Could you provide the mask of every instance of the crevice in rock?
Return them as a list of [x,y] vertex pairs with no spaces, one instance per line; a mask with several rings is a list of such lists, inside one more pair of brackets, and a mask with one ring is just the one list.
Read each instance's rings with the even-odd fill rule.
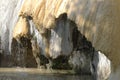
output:
[[72,24],[70,25],[73,25],[72,39],[73,45],[73,50],[68,61],[69,61],[70,66],[72,67],[74,71],[80,74],[91,74],[91,65],[93,64],[91,64],[93,60],[95,50],[94,47],[93,47],[91,42],[87,40],[87,38],[82,34],[81,33],[78,29],[78,28],[75,22],[70,20]]

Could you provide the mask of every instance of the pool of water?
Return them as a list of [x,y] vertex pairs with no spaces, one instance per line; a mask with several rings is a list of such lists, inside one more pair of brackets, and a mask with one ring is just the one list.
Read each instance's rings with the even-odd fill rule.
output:
[[[0,68],[0,80],[94,80],[92,76],[88,75],[76,75],[73,71],[69,70],[47,70],[43,69],[31,68],[21,68],[17,67],[19,68]],[[120,69],[119,69],[114,72],[112,72],[108,80],[120,80]]]
[[13,68],[15,69],[11,68],[12,69],[8,68],[1,68],[0,71],[0,80],[93,80],[91,76],[87,75],[77,75],[73,74],[73,72],[72,71],[68,71],[67,69],[67,71],[63,70],[54,70],[50,71],[52,70],[47,70],[33,69],[27,69]]

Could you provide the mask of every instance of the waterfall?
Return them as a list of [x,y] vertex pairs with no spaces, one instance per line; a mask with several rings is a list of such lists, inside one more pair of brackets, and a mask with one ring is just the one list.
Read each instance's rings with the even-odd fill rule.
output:
[[[58,57],[59,55],[63,55],[67,56],[72,53],[74,45],[70,42],[72,42],[71,37],[72,32],[70,32],[71,27],[69,23],[61,20],[60,21],[62,22],[57,23],[57,27],[56,25],[53,26],[56,26],[51,28],[53,29],[48,29],[51,33],[49,34],[49,38],[50,37],[48,41],[44,41],[43,35],[39,34],[43,31],[40,29],[48,28],[52,20],[49,15],[55,16],[54,17],[56,22],[59,21],[59,20],[57,20],[61,14],[66,13],[68,18],[66,19],[73,21],[76,25],[78,29],[89,43],[90,41],[91,43],[95,49],[95,50],[99,50],[103,52],[112,62],[113,67],[117,68],[120,63],[120,57],[119,59],[120,51],[120,36],[118,35],[120,32],[120,26],[119,28],[120,22],[120,15],[119,17],[120,12],[120,8],[119,6],[120,2],[119,0],[113,1],[115,0],[1,0],[0,5],[0,42],[1,40],[0,48],[3,50],[4,54],[10,55],[11,54],[11,46],[13,35],[13,30],[15,25],[19,19],[19,14],[24,13],[28,16],[33,17],[31,18],[33,19],[29,20],[30,26],[30,35],[37,40],[37,42],[39,45],[40,51],[41,49],[40,54],[47,56],[46,51],[45,52],[46,48],[47,45],[47,50],[52,58],[54,59]],[[22,54],[16,56],[19,62],[19,59]],[[26,53],[23,51],[18,51],[18,53]],[[75,38],[77,36],[75,36],[74,39],[79,39],[79,38]],[[49,42],[49,45],[46,43],[45,42]],[[18,45],[18,49],[19,47],[21,45]]]
[[1,16],[0,21],[0,29],[1,43],[2,43],[1,46],[4,51],[5,54],[10,54],[11,48],[11,42],[13,29],[18,18],[19,11],[22,5],[24,0],[1,0],[0,9],[0,18]]

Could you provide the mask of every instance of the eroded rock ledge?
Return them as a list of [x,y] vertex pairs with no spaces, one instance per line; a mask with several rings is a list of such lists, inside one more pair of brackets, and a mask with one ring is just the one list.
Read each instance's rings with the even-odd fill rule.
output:
[[[64,56],[66,59],[62,61],[64,61],[68,60],[67,58],[71,55],[72,52],[77,50],[81,50],[86,52],[86,57],[87,55],[89,59],[91,62],[94,51],[94,48],[92,46],[91,42],[90,42],[86,39],[84,35],[81,34],[77,27],[76,23],[69,19],[68,18],[66,13],[62,13],[58,18],[55,18],[51,25],[48,25],[52,27],[53,28],[46,29],[48,28],[44,28],[45,31],[39,31],[39,32],[41,36],[41,40],[39,41],[34,41],[37,40],[34,36],[34,34],[30,34],[30,26],[28,15],[25,14],[21,15],[14,29],[13,34],[13,41],[15,41],[16,40],[18,44],[18,47],[23,50],[18,50],[20,51],[19,55],[20,54],[23,55],[23,58],[27,50],[26,48],[28,47],[27,42],[29,45],[30,43],[31,42],[24,40],[27,39],[32,39],[32,48],[34,53],[33,54],[36,59],[37,57],[36,61],[38,64],[39,66],[40,61],[38,57],[39,55],[40,54],[45,56],[51,64],[49,64],[50,67],[52,63],[51,62],[58,58],[60,56]],[[12,54],[13,54],[16,55],[16,51],[15,51],[13,47]],[[22,43],[22,39],[24,39],[23,41]],[[21,17],[24,16],[27,16],[25,17]],[[25,44],[26,46],[26,47],[24,46]],[[37,48],[38,46],[39,50]],[[18,60],[13,60],[16,61]],[[53,24],[54,22],[54,26]],[[25,41],[26,43],[24,43]],[[22,62],[24,62],[23,60]],[[35,27],[36,29],[36,26]],[[33,39],[32,38],[33,36]],[[13,43],[14,45],[14,42]],[[21,52],[22,51],[22,54]],[[35,52],[36,51],[38,52]]]
[[[32,49],[32,53],[36,61],[37,65],[38,68],[57,69],[73,69],[76,73],[85,74],[91,74],[95,76],[95,78],[106,79],[107,79],[110,74],[111,70],[111,65],[110,60],[105,57],[105,55],[104,55],[99,52],[95,53],[96,51],[91,42],[87,40],[85,36],[79,31],[77,26],[75,22],[71,20],[67,17],[67,13],[62,13],[59,17],[55,18],[49,26],[51,26],[51,28],[43,28],[43,31],[37,30],[39,29],[35,26],[33,26],[38,32],[41,37],[39,41],[37,38],[38,37],[33,34],[29,33],[31,25],[25,25],[27,24],[25,23],[30,24],[30,20],[31,22],[33,18],[30,16],[31,17],[29,20],[28,16],[30,15],[20,15],[20,17],[22,16],[27,16],[21,21],[22,20],[18,20],[17,24],[22,23],[19,25],[15,26],[15,28],[13,32],[13,36],[15,34],[17,35],[12,37],[14,42],[15,39],[16,43],[13,42],[12,45],[13,49],[12,48],[12,53],[14,57],[13,59],[14,59],[16,65],[13,66],[19,66],[24,67],[28,65],[25,63],[26,57],[30,54],[26,51],[30,51],[27,49]],[[22,30],[21,24],[25,24],[23,30],[20,32],[16,34],[17,29],[21,28]],[[108,74],[103,74],[103,70],[105,70],[105,68],[108,68],[108,70],[104,71]],[[101,61],[103,59],[104,60],[105,60],[103,64],[105,65],[101,65]],[[19,45],[15,45],[19,48],[13,47],[15,43]],[[101,59],[99,57],[101,57],[101,54],[103,58]],[[103,69],[99,69],[99,67],[103,68]],[[17,50],[19,51],[15,51],[15,49]],[[35,32],[34,29],[33,32]],[[25,54],[27,53],[28,55]],[[18,18],[20,19],[22,18]]]
[[[102,22],[101,23],[103,27],[104,23],[104,19],[100,18],[96,21],[98,17],[96,18],[97,13],[97,9],[98,9],[100,4],[100,10],[99,8],[98,13],[101,9],[101,4],[103,5],[104,1],[99,1],[87,0],[83,1],[79,0],[72,1],[66,0],[65,1],[61,0],[57,1],[58,0],[25,0],[20,11],[18,20],[15,26],[13,32],[12,46],[11,54],[12,52],[13,66],[29,67],[28,65],[33,62],[35,66],[34,67],[38,66],[40,68],[44,68],[65,69],[72,69],[72,68],[79,73],[91,73],[91,65],[96,71],[95,67],[96,68],[95,64],[93,65],[95,51],[96,51],[92,45],[92,43],[86,39],[85,35],[84,31],[85,30],[90,32],[91,31],[93,35],[98,28],[93,28],[95,26],[94,24],[98,23],[103,20],[103,25]],[[78,31],[78,27],[85,27],[86,28],[82,28],[82,33],[84,33],[84,34],[81,34],[81,28]],[[30,30],[32,26],[34,28],[32,33],[31,34]],[[107,15],[104,11],[101,15],[103,16]],[[81,2],[81,6],[77,5],[77,8],[76,6],[77,2],[79,5]],[[92,30],[87,30],[87,29],[91,29],[87,27],[92,27],[92,28]],[[105,3],[108,7],[107,1],[105,1]],[[108,21],[109,20],[105,20],[107,25]],[[109,63],[107,67],[110,67]],[[55,5],[51,7],[50,8],[51,5]],[[102,31],[102,28],[100,28],[101,31],[100,32]],[[88,39],[88,34],[86,34]],[[99,38],[95,40],[96,42]],[[74,65],[73,61],[74,62],[76,63]],[[87,7],[84,5],[88,5]],[[38,33],[37,37],[36,33]],[[100,26],[99,24],[97,27]],[[92,38],[95,39],[95,38],[96,37]]]

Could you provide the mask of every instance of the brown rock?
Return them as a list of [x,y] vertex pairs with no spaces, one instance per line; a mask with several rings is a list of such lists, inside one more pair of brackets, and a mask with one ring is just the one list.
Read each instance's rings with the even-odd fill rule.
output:
[[14,38],[18,38],[23,37],[21,36],[28,37],[30,34],[30,29],[29,31],[30,27],[30,26],[28,22],[27,18],[20,16],[20,17],[14,28],[13,32],[13,36]]
[[80,30],[82,34],[84,34],[87,38],[87,39],[91,41],[94,46],[97,50],[101,50],[103,52],[111,59],[114,66],[118,66],[120,62],[119,54],[120,56],[120,48],[119,50],[120,44],[120,36],[118,35],[120,31],[119,32],[120,28],[119,26],[120,24],[120,17],[119,19],[120,7],[119,8],[120,1],[118,0],[80,0],[43,0],[26,0],[23,5],[21,11],[22,12],[32,16],[33,18],[33,22],[38,26],[36,26],[38,30],[42,30],[40,29],[45,27],[45,26],[49,21],[48,15],[51,14],[55,16],[56,18],[61,14],[65,12],[66,13],[67,13],[69,19],[73,20],[76,23]]

